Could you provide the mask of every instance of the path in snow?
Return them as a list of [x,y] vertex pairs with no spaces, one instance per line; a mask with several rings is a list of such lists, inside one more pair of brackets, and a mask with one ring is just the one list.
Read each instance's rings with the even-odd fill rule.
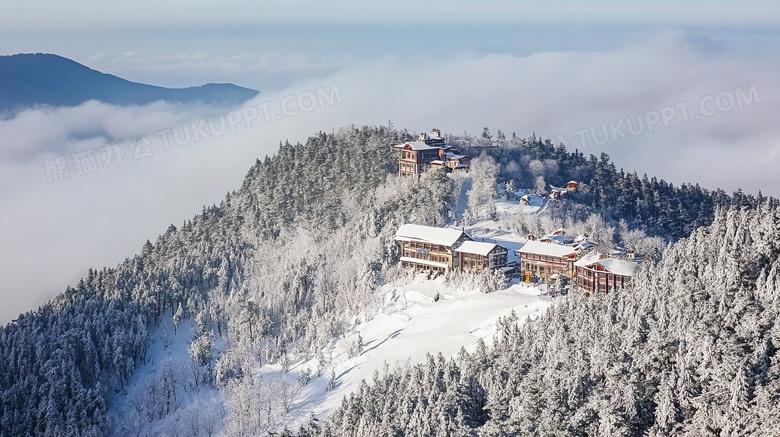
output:
[[466,174],[464,179],[458,199],[453,219],[455,220],[455,225],[457,224],[457,220],[462,217],[464,213],[467,208],[468,202],[468,193],[472,187],[472,181],[470,175]]

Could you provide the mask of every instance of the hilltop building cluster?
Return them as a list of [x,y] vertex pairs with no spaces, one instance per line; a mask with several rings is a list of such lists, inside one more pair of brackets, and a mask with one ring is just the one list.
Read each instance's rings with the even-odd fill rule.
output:
[[562,275],[572,280],[578,287],[588,294],[613,291],[614,289],[628,287],[631,283],[631,279],[640,264],[632,253],[619,250],[611,250],[608,255],[595,251],[596,245],[583,238],[576,239],[564,235],[562,229],[553,234],[536,240],[531,238],[515,252],[520,259],[520,268],[524,278],[536,277],[545,280],[555,280]]
[[587,294],[599,292],[605,293],[629,286],[639,264],[630,252],[614,251],[607,255],[594,251],[595,245],[584,240],[577,242],[559,232],[539,239],[528,239],[515,253],[520,260],[519,264],[508,269],[508,249],[496,243],[475,241],[463,230],[408,224],[404,224],[397,230],[395,238],[399,245],[401,266],[418,272],[429,271],[440,275],[449,270],[455,270],[481,273],[491,269],[499,269],[517,271],[525,281],[536,279],[546,282],[554,281],[563,276],[569,279],[579,288]]
[[418,176],[430,168],[443,168],[449,172],[457,170],[468,171],[469,167],[469,160],[467,156],[460,154],[451,146],[447,145],[439,130],[434,128],[430,135],[423,133],[419,135],[417,141],[412,141],[393,146],[399,152],[399,176]]
[[[615,289],[629,286],[639,264],[632,254],[613,250],[607,255],[595,250],[596,246],[583,236],[576,238],[566,235],[564,228],[537,239],[534,235],[525,236],[527,241],[514,253],[521,261],[508,263],[509,249],[498,244],[476,241],[463,230],[406,224],[398,228],[395,238],[399,245],[401,265],[415,271],[428,271],[438,275],[450,270],[479,273],[494,269],[501,269],[505,272],[519,274],[525,281],[538,280],[549,282],[565,277],[586,293],[609,292]],[[433,129],[430,134],[421,133],[416,140],[393,146],[398,152],[399,176],[418,176],[432,168],[443,168],[450,172],[469,169],[469,158],[448,145],[438,129]],[[550,199],[557,200],[568,193],[579,191],[581,185],[576,181],[569,181],[565,187],[551,186]],[[519,202],[528,203],[529,196],[524,196]]]

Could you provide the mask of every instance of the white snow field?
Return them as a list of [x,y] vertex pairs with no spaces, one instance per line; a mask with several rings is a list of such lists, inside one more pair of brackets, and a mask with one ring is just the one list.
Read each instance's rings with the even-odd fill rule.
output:
[[[343,397],[356,390],[363,379],[370,383],[375,373],[400,365],[424,362],[428,353],[435,355],[440,352],[446,357],[453,357],[463,347],[472,352],[480,338],[489,346],[493,339],[497,318],[509,315],[513,309],[521,322],[539,315],[550,305],[549,301],[539,299],[540,289],[525,283],[514,283],[507,289],[487,294],[476,292],[455,292],[445,287],[443,277],[429,280],[420,274],[406,285],[388,284],[378,289],[384,301],[381,311],[367,318],[361,314],[353,318],[346,337],[334,340],[331,344],[330,364],[317,376],[318,362],[310,357],[291,361],[288,374],[282,373],[280,364],[265,365],[256,370],[265,378],[285,378],[290,381],[297,381],[299,373],[305,370],[312,370],[312,379],[297,395],[287,415],[274,429],[280,430],[285,427],[295,430],[314,413],[322,422],[340,405]],[[209,415],[217,424],[214,435],[221,435],[222,417],[227,417],[223,396],[215,389],[188,387],[186,393],[182,386],[178,392],[178,409],[160,420],[156,416],[153,422],[134,419],[133,397],[137,399],[147,386],[164,372],[165,361],[172,357],[179,365],[182,372],[188,372],[190,359],[187,350],[191,337],[191,324],[187,321],[180,322],[176,335],[169,319],[153,334],[146,365],[139,366],[125,389],[110,399],[109,412],[113,422],[112,431],[115,435],[137,435],[133,427],[142,427],[142,435],[168,435],[174,426],[181,430],[187,429],[195,407],[202,425]],[[348,352],[359,336],[363,339],[363,352],[351,358]],[[215,342],[215,357],[224,347],[224,341],[216,337]],[[336,374],[335,386],[328,391],[328,381],[331,370]],[[124,431],[125,426],[134,430],[130,433]]]
[[[342,397],[356,389],[362,379],[371,380],[375,371],[382,372],[386,362],[391,368],[408,360],[412,363],[424,362],[428,353],[435,355],[440,352],[446,357],[455,356],[463,346],[470,351],[474,350],[479,339],[490,345],[495,333],[495,323],[499,317],[507,316],[514,310],[520,321],[540,314],[551,304],[538,298],[540,290],[525,283],[517,283],[507,289],[487,294],[476,292],[457,294],[448,292],[443,284],[443,279],[425,280],[420,275],[414,282],[403,287],[388,287],[385,292],[385,307],[382,312],[355,327],[355,331],[362,337],[364,346],[362,354],[358,357],[341,360],[336,366],[337,384],[333,391],[311,390],[305,396],[311,400],[302,403],[301,407],[308,404],[317,416],[326,417],[340,404]],[[346,348],[355,338],[345,338],[339,348],[341,354],[346,357]],[[439,302],[434,302],[434,295],[440,294]]]

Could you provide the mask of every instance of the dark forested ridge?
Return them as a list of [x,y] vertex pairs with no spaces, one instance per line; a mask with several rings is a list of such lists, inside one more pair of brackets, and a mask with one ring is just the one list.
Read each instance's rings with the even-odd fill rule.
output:
[[498,148],[474,148],[472,153],[483,151],[493,157],[502,165],[500,177],[505,181],[514,180],[517,187],[537,187],[541,181],[542,186],[565,186],[567,182],[572,180],[582,183],[582,188],[578,194],[567,197],[568,203],[586,206],[599,213],[606,219],[615,222],[625,220],[631,228],[642,228],[649,235],[659,236],[671,241],[688,236],[694,229],[711,224],[717,207],[727,207],[731,205],[754,207],[764,199],[760,194],[756,197],[737,191],[731,196],[719,189],[710,191],[695,184],[684,184],[679,187],[648,175],[639,176],[634,172],[627,172],[616,168],[606,153],[587,156],[579,151],[569,151],[562,145],[555,145],[549,140],[543,140],[534,135],[526,139],[515,137],[501,142]]
[[[319,357],[331,339],[344,333],[345,320],[352,314],[375,309],[377,286],[394,275],[398,257],[392,237],[400,223],[440,224],[459,188],[441,172],[430,172],[417,181],[399,179],[392,145],[412,137],[386,128],[352,128],[312,136],[305,144],[282,143],[277,154],[254,163],[240,188],[178,227],[172,225],[155,241],[144,244],[141,252],[116,267],[91,270],[87,277],[36,311],[27,313],[0,330],[0,435],[104,435],[122,431],[107,415],[109,394],[122,391],[138,365],[146,361],[151,331],[164,321],[190,319],[201,328],[192,344],[204,345],[201,358],[205,383],[221,389],[239,387],[253,364],[286,362],[288,354],[299,353]],[[531,137],[489,151],[501,164],[501,179],[515,179],[519,186],[534,186],[540,176],[557,185],[573,179],[585,182],[582,192],[560,203],[563,212],[582,208],[674,240],[701,225],[711,223],[717,206],[735,204],[745,208],[763,205],[757,212],[729,212],[716,220],[726,230],[740,217],[747,223],[738,230],[755,242],[777,237],[776,209],[772,200],[705,191],[696,186],[674,187],[666,183],[617,172],[606,156],[589,158]],[[452,393],[463,411],[442,409],[466,427],[515,426],[513,413],[506,419],[484,405],[500,405],[487,378],[506,361],[501,350],[539,331],[538,324],[517,330],[507,324],[507,335],[476,367],[468,354],[456,363],[432,360],[425,372],[447,368],[442,377],[467,381],[474,393]],[[759,261],[726,253],[709,267],[677,266],[666,260],[692,243],[680,243],[654,272],[703,272],[716,279],[720,268],[754,269],[752,279],[738,283],[749,288],[770,256],[777,256],[776,245],[764,250]],[[618,320],[612,311],[617,303],[662,299],[647,292],[634,296],[627,292],[592,302],[573,300],[537,323],[543,323],[575,308],[587,308],[592,320]],[[618,328],[599,326],[610,334],[587,347],[609,367],[620,361]],[[735,254],[749,252],[736,237],[717,240],[718,227],[696,233],[690,242],[712,234],[713,245],[729,243]],[[615,385],[588,373],[582,387],[602,396]],[[398,373],[397,378],[374,382],[389,391],[414,375]],[[704,400],[696,394],[689,403],[678,401],[679,419]],[[566,328],[558,342],[579,344],[578,329]],[[211,360],[212,337],[224,338],[227,348]],[[406,417],[395,406],[381,412],[391,424]],[[649,272],[644,280],[655,294],[668,294]],[[350,424],[341,411],[328,426],[332,432]],[[169,413],[176,405],[153,404],[155,418]],[[521,369],[538,367],[537,359],[522,354]],[[564,395],[543,391],[554,385],[531,387],[539,397]],[[775,270],[766,268],[764,287],[774,286]],[[716,302],[703,294],[680,303]],[[626,420],[649,421],[644,410]],[[654,398],[656,388],[643,386],[646,399]],[[760,223],[763,234],[755,234],[748,222]],[[706,329],[724,329],[710,317]],[[671,220],[680,213],[690,214],[687,222]],[[366,409],[362,391],[353,401]],[[683,317],[667,305],[668,318]],[[410,415],[419,407],[414,403],[403,406]],[[597,329],[580,317],[582,329]],[[639,325],[648,333],[649,315]],[[419,390],[434,390],[413,380]],[[528,409],[524,418],[543,412]],[[420,414],[440,414],[420,407]],[[593,412],[573,402],[578,411]],[[676,280],[692,281],[687,273]],[[424,372],[414,377],[430,381]],[[414,416],[417,424],[429,416]],[[474,378],[461,379],[468,370]],[[572,396],[590,399],[584,392]],[[545,411],[556,411],[550,402]],[[658,382],[649,377],[642,384]],[[533,349],[537,357],[544,349]],[[375,420],[369,413],[365,423]]]
[[77,106],[89,100],[95,100],[110,104],[121,105],[141,105],[163,100],[174,103],[198,103],[232,105],[238,105],[256,96],[257,91],[230,84],[208,84],[196,87],[173,89],[132,82],[112,75],[99,72],[69,59],[57,55],[37,53],[0,56],[0,111],[13,111],[36,105],[67,106]]
[[427,362],[377,377],[343,402],[320,433],[327,436],[388,436],[392,435],[439,436],[575,435],[580,436],[702,435],[768,436],[780,433],[780,354],[780,224],[780,213],[776,202],[768,202],[753,210],[735,208],[719,211],[712,226],[700,229],[668,249],[657,265],[646,264],[632,289],[594,298],[576,297],[553,307],[542,317],[518,327],[515,317],[501,320],[493,349],[480,347],[473,353],[462,352],[454,360],[430,357]]

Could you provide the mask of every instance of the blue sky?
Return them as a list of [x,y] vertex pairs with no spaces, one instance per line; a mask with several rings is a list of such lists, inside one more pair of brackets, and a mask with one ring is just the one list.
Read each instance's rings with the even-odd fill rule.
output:
[[[741,189],[780,197],[780,74],[780,3],[764,1],[626,2],[503,2],[318,2],[82,1],[75,5],[45,0],[0,2],[0,54],[43,52],[66,56],[95,69],[136,81],[177,88],[212,82],[231,82],[262,91],[255,104],[269,104],[278,109],[284,99],[336,86],[342,99],[336,104],[261,123],[218,138],[167,150],[154,141],[154,156],[113,165],[91,174],[49,184],[43,167],[46,160],[109,145],[110,139],[99,136],[84,138],[82,132],[108,132],[114,138],[150,135],[160,129],[182,126],[227,109],[156,104],[144,107],[120,108],[93,103],[59,110],[36,108],[0,122],[0,297],[0,324],[39,305],[82,277],[89,267],[113,266],[139,251],[146,239],[153,240],[172,223],[178,225],[238,186],[255,158],[274,153],[280,140],[303,141],[311,134],[353,124],[387,124],[419,132],[437,127],[448,133],[479,133],[484,126],[525,137],[534,132],[592,153],[608,153],[622,169],[655,175],[673,183],[697,182],[706,188]],[[673,107],[690,111],[631,135],[612,135],[608,142],[595,141],[593,135],[637,117],[648,121]],[[741,93],[751,96],[751,104],[738,106],[727,104]],[[702,117],[701,108],[712,110],[717,97],[720,109]]]
[[276,91],[294,83],[330,74],[351,64],[388,56],[407,58],[503,53],[524,56],[543,51],[596,50],[612,49],[662,30],[682,30],[713,45],[709,48],[771,57],[779,39],[780,5],[770,1],[728,2],[724,1],[654,2],[601,1],[588,3],[569,1],[555,3],[522,1],[340,2],[335,4],[312,1],[277,2],[236,0],[223,2],[81,1],[78,8],[50,0],[25,1],[9,0],[0,5],[0,53],[53,52],[128,79],[176,87],[228,81],[266,91]]

